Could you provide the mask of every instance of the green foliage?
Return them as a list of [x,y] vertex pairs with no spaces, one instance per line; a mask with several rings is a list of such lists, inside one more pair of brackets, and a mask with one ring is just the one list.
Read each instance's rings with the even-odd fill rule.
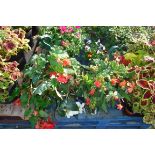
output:
[[[137,84],[137,81],[143,79],[145,84],[149,80],[149,86],[151,86],[154,80],[154,46],[153,42],[155,29],[152,27],[123,26],[83,27],[80,28],[75,26],[53,26],[51,27],[41,27],[39,39],[40,41],[32,58],[26,66],[23,72],[23,81],[22,85],[16,88],[9,99],[11,100],[16,97],[20,97],[22,106],[25,110],[25,117],[31,121],[33,127],[42,120],[47,120],[51,115],[49,108],[53,104],[57,104],[56,112],[62,116],[73,115],[85,112],[91,114],[97,111],[108,112],[108,108],[121,102],[121,99],[125,99],[133,108],[133,112],[142,114],[143,116],[144,122],[154,124],[154,118],[155,108],[153,104],[154,89],[149,89],[149,93],[144,88]],[[9,61],[10,56],[15,55],[22,50],[26,51],[29,49],[28,45],[28,41],[25,37],[25,33],[21,28],[17,29],[8,27],[0,30],[0,102],[5,101],[8,95],[8,87],[18,79],[11,78],[14,72],[16,71],[20,77],[18,66],[15,62],[11,63]],[[78,103],[74,101],[79,97],[82,97],[84,103]],[[145,93],[151,94],[148,98],[144,100]],[[10,41],[7,31],[13,34]],[[19,39],[18,33],[20,33],[23,37]],[[145,101],[147,100],[145,106],[143,101]],[[15,47],[10,50],[11,46]],[[10,71],[9,69],[15,67]]]
[[131,60],[132,64],[132,65],[136,65],[141,66],[145,64],[144,57],[149,54],[145,51],[139,50],[140,51],[133,52],[129,52],[125,54],[125,58],[128,60]]

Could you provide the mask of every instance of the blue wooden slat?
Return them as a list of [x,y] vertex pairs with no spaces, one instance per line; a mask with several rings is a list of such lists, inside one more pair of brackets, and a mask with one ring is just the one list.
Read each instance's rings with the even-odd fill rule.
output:
[[[83,117],[79,116],[80,117],[63,118],[59,117],[55,120],[57,129],[145,129],[149,127],[149,125],[145,124],[142,119],[141,117],[135,117],[123,116],[121,112],[116,111],[112,111],[103,118],[95,118],[96,116],[92,118]],[[19,128],[31,128],[31,126],[29,122],[25,121],[18,121],[15,123],[0,123],[0,128],[14,128],[12,129]]]

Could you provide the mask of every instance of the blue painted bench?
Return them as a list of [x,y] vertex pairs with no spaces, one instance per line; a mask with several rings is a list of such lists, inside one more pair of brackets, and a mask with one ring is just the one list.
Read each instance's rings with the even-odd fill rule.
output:
[[56,121],[56,128],[59,129],[144,129],[149,128],[150,125],[143,123],[143,121],[142,117],[136,117],[126,116],[122,114],[122,112],[115,109],[111,109],[108,113],[100,116],[96,115],[92,116],[82,115],[77,116],[79,117],[64,118],[58,117]]
[[[113,109],[114,110],[110,110],[108,113],[101,116],[96,115],[92,116],[90,116],[82,114],[78,116],[69,118],[57,116],[55,121],[56,123],[56,129],[145,129],[149,128],[150,125],[143,123],[143,121],[141,117],[134,117],[124,116],[120,111]],[[17,120],[12,123],[10,122],[6,122],[0,123],[0,129],[27,129],[32,127],[28,121]]]

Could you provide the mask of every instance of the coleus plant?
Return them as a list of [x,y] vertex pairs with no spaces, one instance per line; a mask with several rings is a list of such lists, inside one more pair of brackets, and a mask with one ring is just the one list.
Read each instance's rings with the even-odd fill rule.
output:
[[136,81],[137,86],[135,90],[135,91],[132,96],[132,100],[134,101],[132,105],[133,105],[133,111],[139,113],[143,115],[143,119],[145,123],[151,124],[154,125],[155,123],[155,80],[154,82],[155,76],[155,72],[154,63],[151,63],[151,65],[148,65],[140,67],[135,67],[135,71],[137,76]]
[[25,31],[19,28],[20,29],[14,29],[14,31],[11,27],[7,27],[1,26],[0,29],[0,102],[4,102],[7,100],[8,96],[8,90],[9,86],[13,84],[18,78],[19,77],[23,76],[18,68],[18,64],[19,65],[16,61],[10,62],[10,60],[11,56],[18,55],[16,54],[22,50],[27,51],[29,48],[28,41],[29,40],[25,39]]

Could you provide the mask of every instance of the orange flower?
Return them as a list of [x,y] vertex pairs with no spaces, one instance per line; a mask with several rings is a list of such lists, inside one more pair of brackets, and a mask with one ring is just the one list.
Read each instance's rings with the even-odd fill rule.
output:
[[71,66],[71,61],[68,59],[64,59],[62,60],[62,64],[65,68],[67,66]]
[[97,80],[94,82],[94,85],[98,88],[102,87],[101,86],[101,82]]
[[89,58],[93,57],[92,56],[92,52],[89,52],[87,56]]
[[114,78],[112,79],[111,80],[111,85],[115,86],[118,82],[119,84],[119,79]]
[[89,94],[93,96],[95,92],[95,89],[91,89],[89,93]]
[[120,82],[119,85],[121,87],[125,87],[126,83],[127,83],[125,79],[124,81]]
[[117,104],[116,106],[118,110],[122,110],[123,109],[123,105],[121,104]]

